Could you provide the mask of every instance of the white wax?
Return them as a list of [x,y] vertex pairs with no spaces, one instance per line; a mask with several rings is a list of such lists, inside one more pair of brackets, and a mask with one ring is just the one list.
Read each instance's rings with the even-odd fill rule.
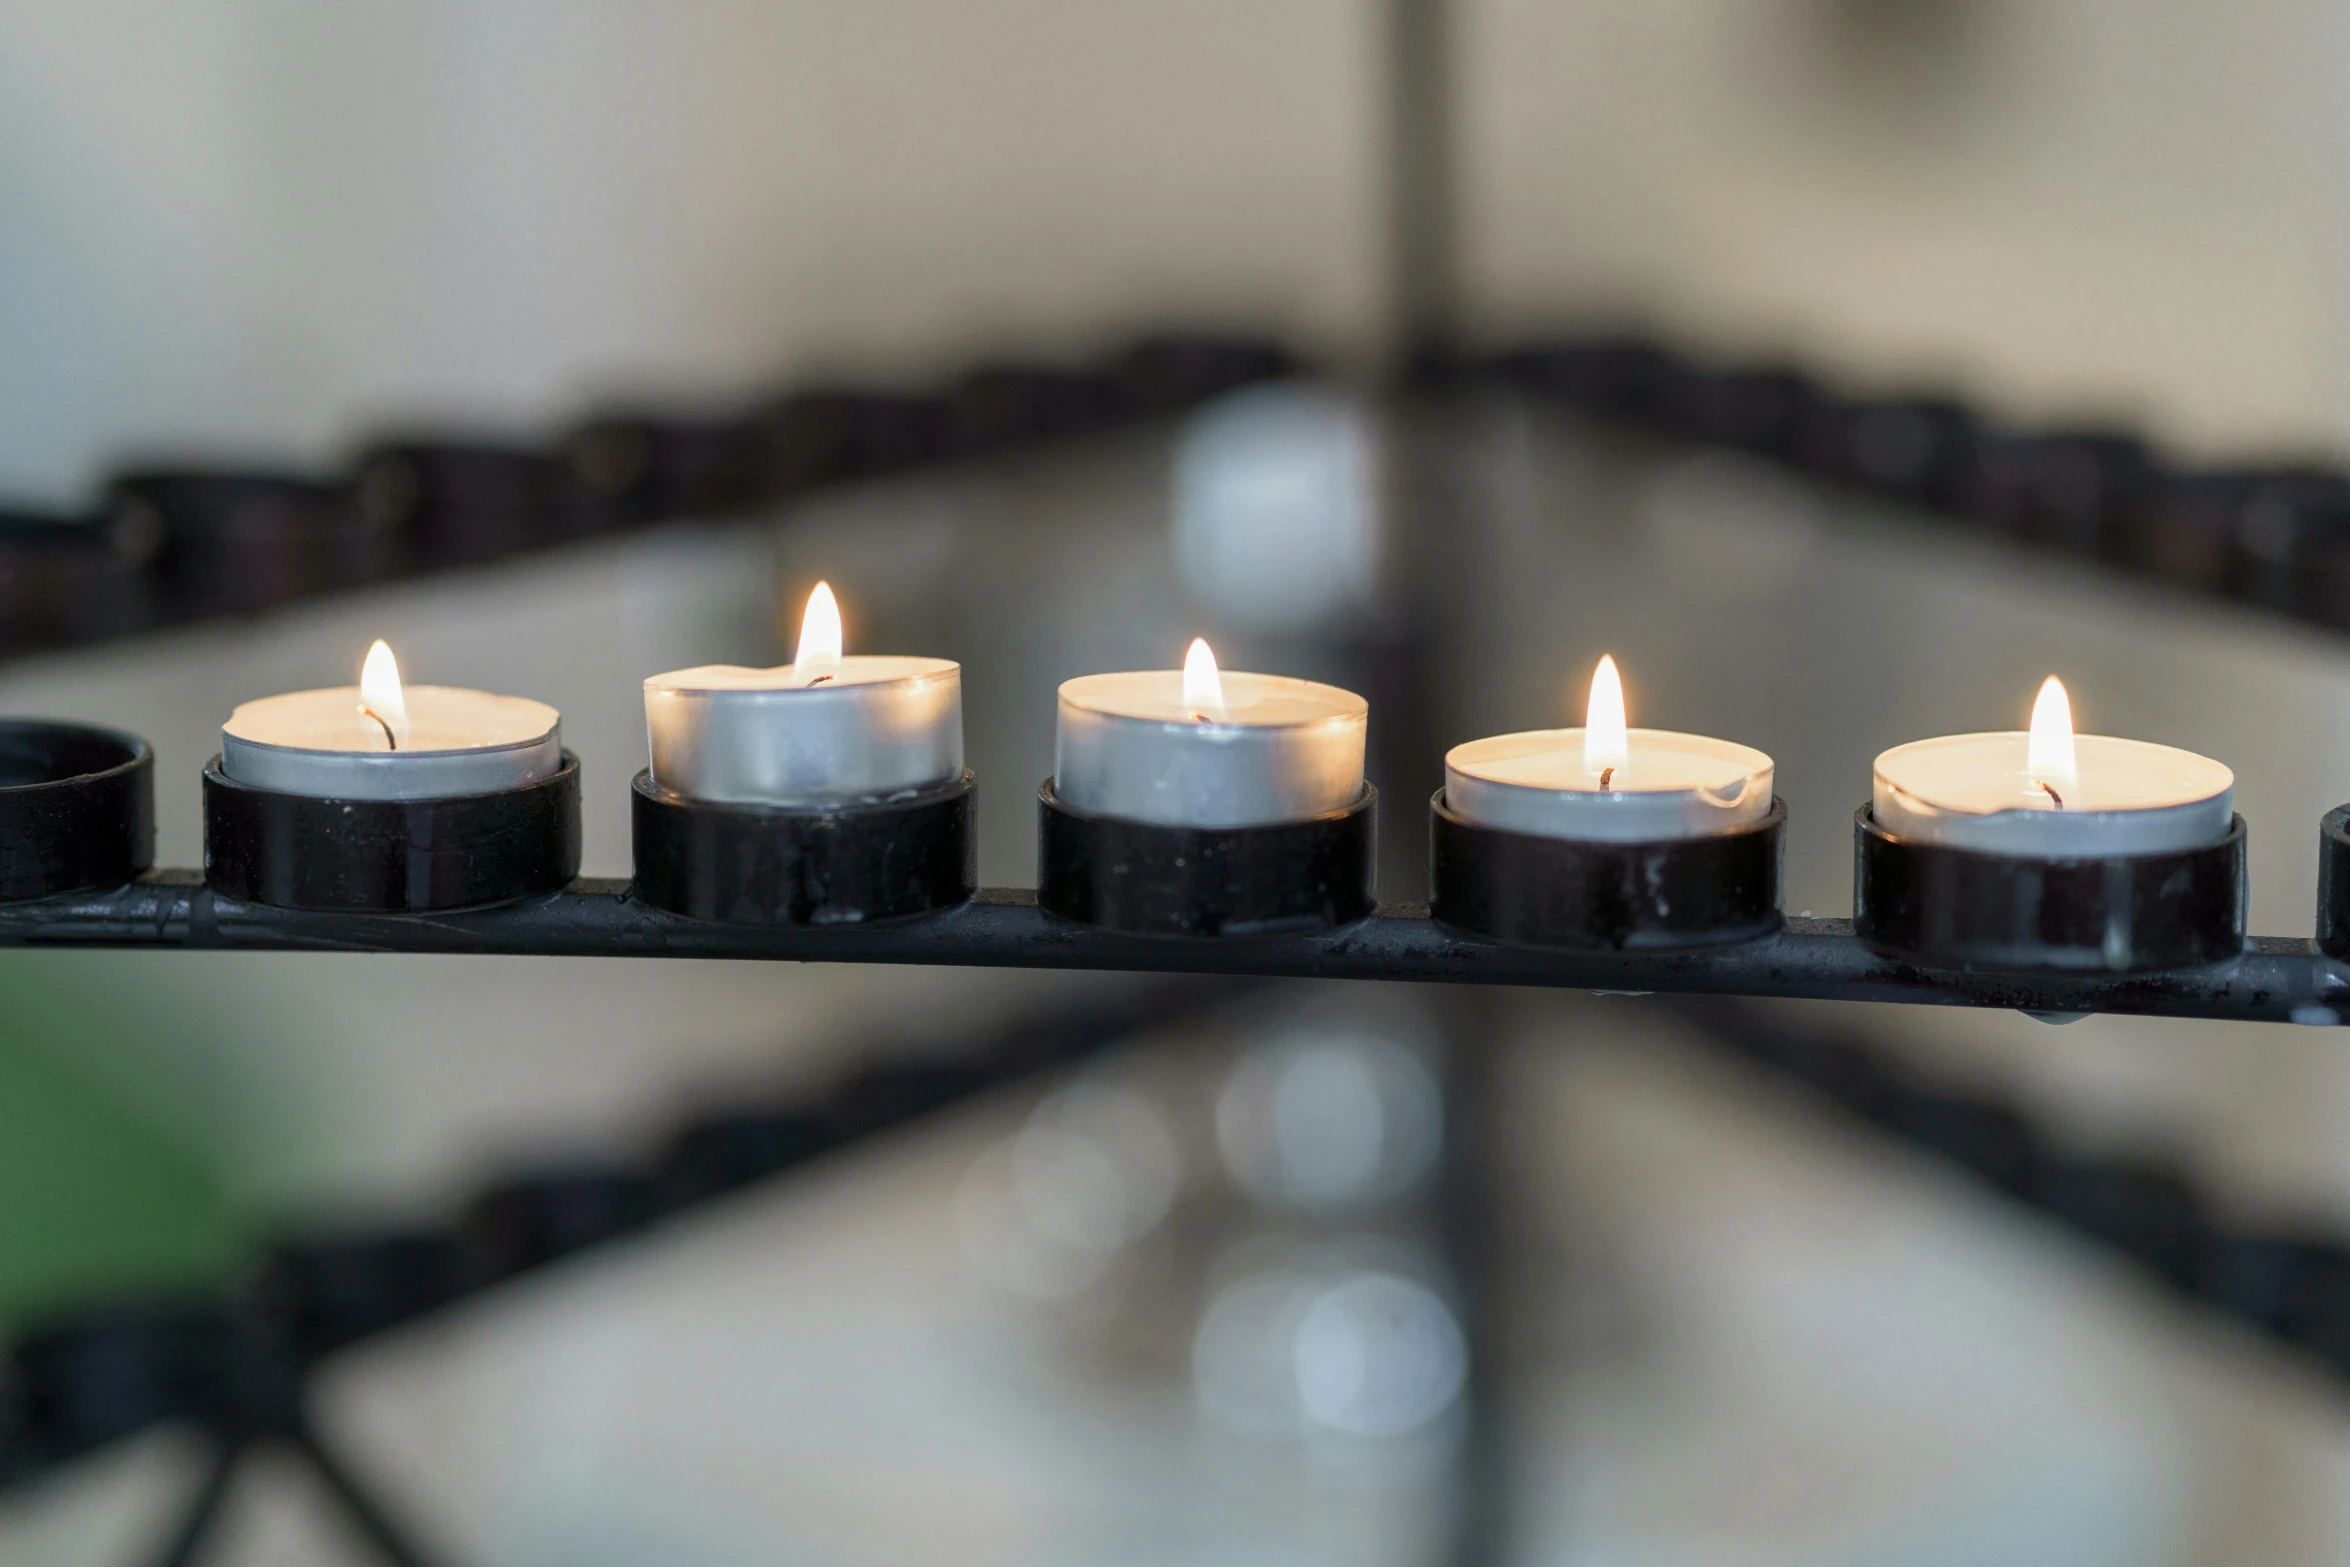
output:
[[1702,736],[1644,729],[1629,730],[1624,762],[1611,771],[1586,765],[1585,730],[1579,728],[1513,734],[1472,741],[1454,748],[1446,755],[1446,802],[1457,815],[1479,826],[1546,837],[1605,842],[1652,842],[1725,833],[1754,826],[1769,816],[1775,768],[1771,757],[1752,748]]
[[2018,731],[1938,737],[1893,748],[1876,758],[1872,807],[1878,826],[1898,838],[1995,853],[2049,857],[2127,856],[2172,852],[2212,844],[2228,834],[2233,818],[2231,769],[2215,761],[2180,749],[2110,736],[2074,736],[2074,775],[2069,779],[2036,779],[2028,761],[2028,734]]
[[643,682],[653,780],[672,794],[713,802],[819,807],[888,800],[958,780],[964,769],[959,664],[941,659],[859,655],[821,665],[832,677],[810,685],[794,664],[766,670],[708,665],[654,676]]
[[1222,673],[1222,713],[1204,718],[1185,702],[1182,671],[1167,670],[1094,675],[1071,680],[1059,687],[1054,789],[1061,802],[1086,813],[1162,825],[1209,827],[1253,826],[1311,818],[1353,806],[1363,795],[1367,704],[1360,695],[1301,679],[1241,672]]
[[449,798],[498,792],[552,777],[562,766],[558,710],[535,700],[440,686],[410,686],[404,690],[409,731],[406,743],[395,751],[383,727],[361,712],[361,691],[355,686],[293,692],[238,705],[221,731],[221,771],[231,780],[262,789],[323,798],[381,800]]

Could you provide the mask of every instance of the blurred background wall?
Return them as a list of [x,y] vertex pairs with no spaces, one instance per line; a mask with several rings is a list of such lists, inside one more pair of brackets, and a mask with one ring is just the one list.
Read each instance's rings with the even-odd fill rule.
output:
[[67,6],[11,0],[0,14],[0,490],[62,497],[123,451],[201,447],[324,459],[360,426],[404,418],[529,424],[568,414],[603,390],[726,393],[773,375],[823,366],[934,368],[991,347],[1045,348],[1142,315],[1282,321],[1308,346],[1345,351],[1369,335],[1378,292],[1376,16],[1354,0],[1185,0],[1181,3],[750,0],[335,0],[104,0]]
[[2350,15],[2314,0],[1746,0],[1470,0],[1464,11],[1460,89],[1468,293],[1489,330],[1579,313],[1656,322],[1729,351],[1766,354],[1801,343],[1806,360],[1885,387],[1942,380],[2022,417],[2122,416],[2204,454],[2338,447],[2350,433],[2350,362],[2344,339],[2350,170],[2339,125]]
[[[1135,314],[1280,321],[1325,354],[1363,357],[1380,342],[1384,8],[1367,0],[1004,0],[981,7],[940,0],[696,0],[656,7],[615,0],[192,0],[12,1],[0,22],[0,491],[66,494],[108,453],[201,445],[324,457],[359,425],[399,418],[541,422],[606,389],[728,392],[764,375],[828,364],[933,366],[992,345],[1065,342]],[[1467,314],[1487,337],[1564,315],[1651,320],[1743,353],[1801,345],[1818,363],[1885,384],[1945,380],[2026,416],[2136,416],[2200,453],[2338,445],[2350,431],[2343,311],[2350,160],[2332,126],[2350,21],[2318,0],[2251,0],[2224,9],[2169,0],[1467,0],[1455,55]]]

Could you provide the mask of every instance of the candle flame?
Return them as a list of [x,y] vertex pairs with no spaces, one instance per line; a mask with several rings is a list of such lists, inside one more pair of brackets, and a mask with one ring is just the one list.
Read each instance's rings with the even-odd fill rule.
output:
[[805,608],[793,666],[800,686],[812,685],[838,676],[843,650],[843,629],[837,601],[827,582],[820,581],[811,592]]
[[1202,638],[1195,638],[1188,649],[1183,668],[1182,695],[1185,708],[1202,720],[1223,720],[1227,713],[1218,665],[1209,644]]
[[2027,752],[2032,791],[2053,802],[2056,809],[2064,809],[2063,796],[2073,792],[2078,782],[2073,721],[2067,691],[2059,679],[2051,674],[2044,682],[2036,699],[2030,724]]
[[358,711],[383,729],[389,750],[405,749],[409,743],[410,729],[401,677],[395,657],[385,641],[379,639],[373,642],[364,660],[359,684],[362,700]]
[[1611,656],[1603,655],[1594,673],[1590,687],[1584,731],[1584,763],[1587,773],[1601,778],[1628,764],[1628,737],[1624,694],[1617,667]]

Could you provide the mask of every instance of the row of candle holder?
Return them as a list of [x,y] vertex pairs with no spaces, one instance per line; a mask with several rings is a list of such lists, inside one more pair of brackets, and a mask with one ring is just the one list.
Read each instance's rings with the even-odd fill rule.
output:
[[1293,357],[1269,339],[1201,333],[1156,333],[1074,362],[998,361],[931,385],[828,382],[784,387],[731,408],[605,410],[543,440],[447,431],[386,433],[362,442],[339,472],[180,462],[120,469],[91,501],[57,513],[0,504],[0,652],[86,642],[177,621],[260,610],[421,570],[467,565],[666,518],[737,515],[786,501],[828,484],[878,478],[1158,416],[1293,369]]
[[[2245,831],[2224,765],[2171,748],[2073,732],[2062,686],[2049,680],[2028,731],[1948,737],[1886,751],[1856,822],[1855,929],[1876,949],[1938,967],[2115,972],[2189,968],[2237,956],[2245,944]],[[837,607],[819,586],[793,664],[769,671],[715,665],[652,677],[644,685],[652,764],[633,785],[634,899],[680,917],[755,926],[859,925],[945,913],[975,894],[974,777],[963,761],[959,666],[944,660],[842,655]],[[1055,774],[1039,788],[1039,906],[1069,921],[1135,936],[1230,940],[1332,932],[1373,913],[1375,793],[1363,777],[1367,703],[1327,684],[1218,670],[1204,641],[1180,669],[1082,677],[1060,687]],[[358,685],[268,698],[237,707],[203,776],[206,880],[219,895],[245,902],[326,913],[445,912],[488,907],[559,891],[580,863],[580,771],[545,703],[447,687],[403,687],[389,649],[376,643]],[[1628,727],[1613,660],[1600,662],[1585,726],[1478,740],[1452,749],[1430,810],[1432,916],[1456,933],[1529,947],[1669,953],[1765,938],[1779,929],[1785,804],[1774,796],[1771,758],[1725,740]],[[0,901],[35,899],[127,883],[153,859],[152,756],[144,741],[81,725],[0,724]],[[2319,944],[2350,959],[2350,806],[2326,818]]]
[[1715,365],[1637,336],[1597,336],[1528,345],[1495,357],[1488,367],[1504,382],[1542,399],[1627,427],[1734,448],[1790,466],[1807,476],[1885,496],[1989,533],[2061,551],[2190,590],[2238,599],[2338,628],[2350,625],[2350,471],[2311,461],[2241,463],[2214,468],[2183,465],[2129,429],[2106,425],[2029,429],[2006,427],[1945,391],[1899,396],[1853,395],[1788,364]]

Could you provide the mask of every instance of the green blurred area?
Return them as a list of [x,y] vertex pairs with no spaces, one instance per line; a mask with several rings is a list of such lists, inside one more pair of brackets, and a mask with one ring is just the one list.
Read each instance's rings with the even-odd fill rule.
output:
[[135,1026],[96,994],[88,973],[30,962],[0,966],[0,1336],[44,1314],[98,1297],[190,1287],[217,1281],[230,1269],[249,1241],[247,1222],[227,1201],[218,1174],[76,1062],[119,1042],[95,1037],[101,1031]]

